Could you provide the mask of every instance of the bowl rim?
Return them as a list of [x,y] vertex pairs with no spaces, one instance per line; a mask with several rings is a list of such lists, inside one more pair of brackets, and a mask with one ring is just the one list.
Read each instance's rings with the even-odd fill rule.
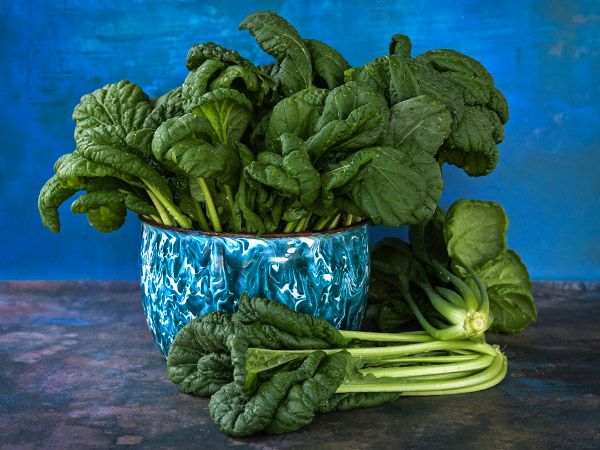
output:
[[364,220],[355,224],[338,228],[332,230],[314,231],[309,231],[294,233],[271,233],[259,235],[255,234],[247,233],[221,232],[199,230],[168,226],[161,224],[139,217],[141,224],[161,229],[182,234],[193,235],[197,235],[211,237],[217,237],[232,238],[275,239],[332,235],[340,234],[349,231],[368,226],[368,221]]

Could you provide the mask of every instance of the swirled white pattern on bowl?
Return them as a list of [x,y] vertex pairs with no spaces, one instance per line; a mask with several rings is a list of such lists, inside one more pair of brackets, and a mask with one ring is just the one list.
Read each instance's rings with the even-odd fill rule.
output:
[[217,310],[233,312],[242,293],[278,301],[296,310],[318,316],[343,329],[358,329],[364,312],[369,280],[369,254],[367,225],[360,226],[334,233],[263,238],[259,237],[216,236],[198,232],[185,232],[166,229],[143,223],[140,262],[142,299],[147,321],[159,349],[166,355],[177,331],[193,318]]

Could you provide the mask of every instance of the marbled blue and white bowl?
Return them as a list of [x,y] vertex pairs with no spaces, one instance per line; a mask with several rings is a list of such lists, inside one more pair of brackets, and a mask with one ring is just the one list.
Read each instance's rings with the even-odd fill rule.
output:
[[318,316],[343,329],[359,329],[366,304],[370,269],[367,225],[360,225],[327,232],[254,236],[175,229],[143,222],[142,229],[140,266],[142,299],[147,321],[159,349],[166,355],[177,331],[193,318],[217,310],[233,312],[242,293],[278,301],[296,310]]

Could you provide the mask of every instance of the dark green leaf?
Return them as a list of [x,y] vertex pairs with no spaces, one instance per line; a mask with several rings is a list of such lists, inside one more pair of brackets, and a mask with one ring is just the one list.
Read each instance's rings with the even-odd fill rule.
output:
[[350,66],[341,54],[328,45],[320,41],[311,39],[308,39],[303,41],[310,53],[314,73],[313,85],[332,89],[344,83],[344,73]]
[[75,137],[78,138],[85,130],[101,126],[121,126],[127,133],[141,128],[152,107],[147,96],[137,85],[125,80],[115,83],[109,84],[89,94],[84,95],[74,110],[72,117],[76,124]]
[[54,232],[60,232],[60,223],[58,211],[59,206],[75,193],[78,189],[64,187],[57,176],[53,176],[45,183],[40,192],[38,199],[38,207],[40,216],[45,227]]
[[370,163],[365,166],[354,179],[352,186],[351,196],[354,201],[374,223],[395,226],[418,223],[431,217],[440,198],[443,185],[439,166],[431,155],[421,151],[413,151],[405,148],[397,149],[386,147],[377,147],[379,154],[372,159]]
[[414,150],[422,150],[434,156],[450,132],[452,121],[451,115],[441,103],[428,96],[418,96],[395,104],[390,111],[390,116],[387,139],[387,145],[394,147],[405,145]]
[[508,223],[506,215],[502,207],[498,203],[469,200],[459,200],[450,207],[446,216],[444,230],[444,236],[447,246],[449,256],[462,265],[478,268],[490,260],[499,257],[506,249],[506,234]]
[[523,330],[537,318],[537,312],[532,292],[532,286],[527,269],[517,254],[511,250],[507,250],[496,258],[485,263],[477,272],[487,286],[491,309],[494,319],[491,330],[503,333],[515,333]]
[[252,110],[252,106],[249,100],[242,94],[233,89],[223,88],[218,88],[203,95],[192,109],[194,114],[208,121],[218,139],[221,144],[232,144],[241,140],[250,121]]
[[248,15],[240,25],[240,29],[247,29],[254,37],[263,50],[274,57],[278,63],[278,67],[274,77],[277,83],[281,85],[283,93],[287,96],[310,86],[312,82],[312,69],[310,52],[297,32],[285,19],[270,11],[261,11]]

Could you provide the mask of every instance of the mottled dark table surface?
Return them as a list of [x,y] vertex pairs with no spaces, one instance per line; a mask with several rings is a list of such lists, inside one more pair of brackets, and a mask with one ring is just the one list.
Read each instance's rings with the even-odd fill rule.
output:
[[535,286],[540,319],[524,333],[510,337],[490,335],[489,341],[504,345],[509,359],[507,380],[491,390],[460,396],[402,398],[396,402],[379,408],[320,416],[309,426],[298,432],[277,436],[258,436],[248,439],[231,439],[221,433],[210,421],[206,401],[179,393],[178,388],[167,380],[164,360],[154,345],[144,320],[138,288],[134,283],[22,282],[0,282],[0,449],[35,449],[39,448],[80,449],[120,446],[163,449],[176,448],[325,449],[442,448],[600,448],[600,284],[542,283]]

